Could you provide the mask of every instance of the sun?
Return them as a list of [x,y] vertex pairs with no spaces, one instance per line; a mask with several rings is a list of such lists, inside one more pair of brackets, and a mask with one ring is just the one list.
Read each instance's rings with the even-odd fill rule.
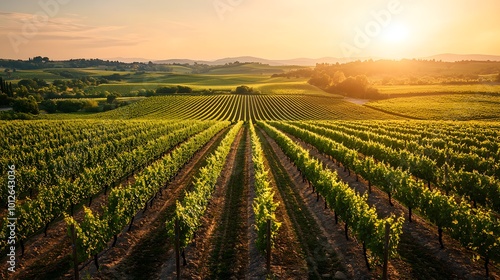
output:
[[403,24],[395,23],[391,23],[383,32],[383,36],[385,40],[386,41],[392,43],[397,43],[404,42],[408,39],[409,35],[409,32],[407,27]]

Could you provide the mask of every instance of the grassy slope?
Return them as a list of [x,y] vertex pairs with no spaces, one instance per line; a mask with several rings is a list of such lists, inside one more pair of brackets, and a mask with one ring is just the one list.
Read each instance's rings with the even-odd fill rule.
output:
[[177,85],[186,85],[191,87],[196,90],[208,89],[223,90],[234,90],[235,86],[246,85],[258,88],[265,85],[272,84],[290,84],[292,85],[301,84],[301,86],[307,85],[305,79],[300,79],[272,78],[268,75],[252,74],[198,74],[194,75],[190,74],[149,73],[141,75],[132,75],[126,80],[119,82],[115,82],[111,84],[104,84],[97,87],[100,89],[115,91],[123,93],[142,88],[149,89],[155,89],[160,86]]
[[[249,85],[264,94],[275,95],[303,96],[312,95],[329,97],[333,99],[325,102],[317,102],[311,98],[307,100],[317,104],[307,109],[318,107],[320,112],[326,109],[332,113],[324,118],[335,119],[387,119],[389,115],[381,113],[374,113],[374,110],[357,106],[338,100],[331,95],[307,83],[307,78],[295,78],[289,79],[281,77],[272,78],[270,74],[283,72],[298,67],[290,66],[283,66],[277,67],[258,64],[244,64],[241,65],[217,68],[203,74],[190,74],[191,69],[183,66],[173,65],[173,73],[157,72],[136,73],[131,71],[115,71],[103,68],[84,68],[80,69],[66,68],[31,70],[20,70],[12,74],[15,79],[30,78],[38,77],[50,81],[57,79],[66,79],[57,74],[63,70],[79,76],[89,76],[98,77],[119,74],[123,76],[124,80],[98,86],[96,90],[103,90],[125,94],[142,89],[149,89],[153,90],[161,86],[186,85],[196,90],[210,89],[224,91],[230,91],[240,85]],[[500,84],[490,84],[480,85],[409,85],[377,86],[382,93],[394,95],[413,94],[431,94],[426,97],[408,97],[367,103],[367,105],[389,112],[412,117],[426,119],[449,119],[453,120],[478,119],[499,119],[498,104],[499,97],[466,95],[462,92],[474,92],[497,93],[500,97]],[[456,71],[465,69],[469,70],[485,66],[480,64],[457,65],[448,71]],[[72,115],[47,116],[47,118],[84,117],[89,117],[89,114],[70,114]],[[457,95],[435,95],[443,92],[454,93]],[[305,106],[296,99],[297,108]],[[142,115],[149,115],[148,108]],[[0,75],[5,76],[5,72]]]
[[375,86],[382,94],[401,95],[403,94],[420,93],[424,94],[429,93],[464,93],[477,92],[492,93],[496,93],[500,94],[500,84],[479,84],[475,85],[395,85]]
[[404,115],[422,119],[442,120],[481,120],[500,119],[500,95],[464,94],[453,94],[451,95],[422,96],[394,98],[375,102],[371,102],[366,105],[386,111],[393,112]]

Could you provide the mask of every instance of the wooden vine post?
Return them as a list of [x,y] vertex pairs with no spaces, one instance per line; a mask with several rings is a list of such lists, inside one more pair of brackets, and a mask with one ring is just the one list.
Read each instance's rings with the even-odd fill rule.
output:
[[387,222],[385,225],[385,240],[384,245],[383,264],[383,273],[382,278],[383,280],[387,280],[388,278],[388,268],[389,250],[389,246],[390,228],[390,224]]
[[269,218],[267,221],[267,237],[266,235],[267,241],[267,246],[266,255],[267,253],[266,262],[266,266],[267,274],[269,275],[271,271],[270,264],[271,266],[271,221]]
[[180,271],[180,232],[179,221],[176,217],[175,224],[175,230],[174,228],[175,234],[175,249],[176,265],[176,269],[177,279],[179,279],[181,278]]
[[71,229],[72,247],[73,262],[74,270],[74,278],[75,280],[79,280],[78,260],[77,255],[76,234],[75,227],[75,226],[76,225],[72,224]]

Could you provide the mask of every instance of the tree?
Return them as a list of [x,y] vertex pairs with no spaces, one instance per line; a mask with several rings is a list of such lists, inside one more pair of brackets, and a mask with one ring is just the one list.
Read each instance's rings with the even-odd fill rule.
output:
[[30,79],[23,79],[19,81],[18,84],[19,87],[23,86],[27,88],[28,89],[36,89],[38,88],[38,84],[37,81]]
[[37,88],[45,87],[49,85],[48,84],[45,80],[41,79],[35,77],[34,79],[33,77],[33,80],[36,84]]
[[28,113],[35,114],[39,114],[39,109],[36,100],[32,97],[29,98],[19,98],[14,100],[13,105],[13,109],[15,112]]
[[61,80],[57,79],[52,82],[52,85],[56,87],[59,91],[66,91],[68,88],[66,81]]
[[180,93],[192,93],[192,88],[188,87],[189,86],[184,86],[178,85],[177,88],[177,92]]
[[7,75],[8,78],[11,78],[11,74],[10,69],[6,68],[4,71]]
[[25,86],[20,86],[16,92],[18,97],[25,97],[29,95],[29,91],[27,87]]
[[336,85],[341,83],[346,80],[345,74],[341,71],[336,71],[333,76],[332,79],[332,83]]
[[97,102],[98,101],[92,100],[85,100],[87,101],[83,101],[83,109],[87,112],[99,112],[100,110],[100,108]]
[[5,106],[5,105],[9,105],[9,101],[10,101],[8,96],[6,96],[8,95],[4,93],[0,93],[0,105]]
[[330,86],[331,82],[330,76],[324,73],[320,74],[316,74],[312,77],[309,79],[308,83],[310,84],[324,89]]
[[160,87],[156,89],[155,93],[157,94],[155,95],[162,95],[173,94],[177,93],[178,89],[177,87],[173,86],[163,86],[165,87]]
[[116,100],[117,96],[113,94],[111,94],[107,96],[107,103],[111,104]]
[[253,93],[253,88],[249,87],[245,85],[241,85],[241,86],[236,87],[235,92],[237,94],[246,94]]
[[41,104],[42,108],[48,113],[55,113],[57,110],[57,105],[55,101],[53,100],[45,100],[41,102]]
[[41,64],[43,62],[43,58],[41,56],[38,56],[34,57],[32,61],[36,64]]
[[62,100],[57,102],[57,109],[60,111],[65,113],[76,112],[80,110],[84,107],[85,104],[81,101],[77,100]]

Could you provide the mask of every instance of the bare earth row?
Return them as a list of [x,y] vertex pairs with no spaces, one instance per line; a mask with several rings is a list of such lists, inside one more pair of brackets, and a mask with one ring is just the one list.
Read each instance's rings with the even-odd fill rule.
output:
[[[325,208],[323,199],[317,200],[317,196],[294,165],[287,158],[276,142],[262,130],[257,129],[264,150],[266,167],[270,170],[269,179],[275,193],[275,199],[279,204],[276,218],[283,223],[272,252],[271,273],[278,279],[369,279],[381,277],[381,267],[374,267],[371,271],[366,268],[361,246],[354,238],[345,239],[343,224],[336,224],[333,211]],[[187,264],[181,268],[182,279],[266,279],[265,259],[255,246],[256,238],[252,205],[255,194],[253,188],[254,173],[251,161],[251,148],[248,127],[246,124],[234,141],[209,206],[194,240],[185,250]],[[208,156],[214,151],[228,129],[224,129],[208,142],[180,172],[148,209],[138,213],[131,229],[125,228],[119,237],[115,247],[110,247],[99,255],[100,269],[91,262],[80,265],[80,276],[95,279],[176,279],[174,246],[167,236],[165,221],[172,217],[176,201],[182,199],[186,190],[190,190],[194,178]],[[446,249],[440,249],[435,233],[435,227],[419,217],[415,217],[413,223],[405,222],[398,252],[399,257],[390,261],[389,272],[390,279],[484,279],[484,273],[480,263],[471,262],[468,251],[445,235]],[[71,264],[71,242],[67,235],[65,222],[61,220],[51,225],[45,238],[42,233],[26,242],[26,254],[20,258],[18,269],[15,274],[6,274],[6,264],[2,263],[2,279],[71,279],[73,271]],[[328,168],[337,172],[342,180],[361,193],[368,192],[368,183],[345,171],[340,164],[317,152],[314,147],[290,136],[295,141],[308,150]],[[407,215],[405,208],[397,203],[393,206],[389,205],[386,194],[375,188],[368,198],[368,204],[375,206],[379,215]],[[92,203],[91,209],[96,210],[106,203],[106,194],[100,194]],[[498,267],[491,266],[491,280],[500,276]],[[84,214],[81,209],[74,213],[77,218]]]

